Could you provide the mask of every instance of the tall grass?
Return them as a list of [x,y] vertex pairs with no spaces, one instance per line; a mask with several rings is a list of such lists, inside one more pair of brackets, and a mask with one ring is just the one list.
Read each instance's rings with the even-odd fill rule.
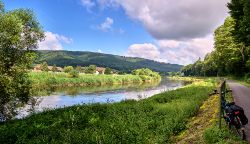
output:
[[159,79],[156,79],[152,77],[147,76],[129,75],[102,75],[84,74],[80,74],[78,78],[72,78],[66,73],[60,73],[44,72],[36,73],[33,72],[29,73],[30,78],[32,81],[33,87],[38,87],[57,86],[94,86],[111,85],[120,84],[139,83],[155,81],[159,81]]
[[210,81],[196,82],[183,88],[172,91],[159,94],[145,100],[137,101],[124,101],[120,103],[108,104],[96,104],[92,105],[76,106],[54,110],[50,110],[42,113],[33,115],[23,120],[15,120],[5,123],[0,124],[0,143],[112,143],[167,143],[171,142],[170,137],[177,134],[181,131],[186,128],[187,119],[196,114],[201,104],[208,98],[208,94],[214,89],[214,82]]

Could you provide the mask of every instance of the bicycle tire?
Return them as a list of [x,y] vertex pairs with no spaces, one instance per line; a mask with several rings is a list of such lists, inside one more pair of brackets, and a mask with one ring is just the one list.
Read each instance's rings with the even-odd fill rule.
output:
[[234,126],[236,130],[237,135],[243,140],[246,140],[246,136],[245,132],[244,127],[241,122],[239,117],[237,115],[235,118],[236,124]]

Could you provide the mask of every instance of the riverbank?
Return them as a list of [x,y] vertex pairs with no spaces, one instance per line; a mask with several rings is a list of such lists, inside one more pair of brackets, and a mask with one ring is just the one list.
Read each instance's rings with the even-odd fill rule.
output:
[[22,142],[26,143],[30,142],[37,143],[41,142],[48,143],[54,142],[55,143],[136,143],[166,143],[171,142],[170,138],[185,129],[186,129],[186,123],[190,117],[194,116],[198,111],[204,100],[208,99],[208,95],[215,87],[215,82],[211,79],[207,79],[202,81],[197,81],[192,84],[176,90],[159,94],[147,99],[139,101],[125,101],[120,103],[108,104],[99,104],[79,106],[75,106],[67,108],[52,110],[38,114],[33,115],[23,120],[14,120],[0,125],[0,143],[9,143]]
[[29,74],[30,80],[31,78],[33,88],[60,87],[65,86],[69,87],[76,86],[97,86],[112,85],[133,84],[137,84],[153,82],[160,81],[161,79],[160,77],[156,77],[136,75],[126,74],[128,75],[105,75],[85,74],[80,74],[79,77],[75,78],[70,77],[69,74],[65,73],[42,72],[30,72]]

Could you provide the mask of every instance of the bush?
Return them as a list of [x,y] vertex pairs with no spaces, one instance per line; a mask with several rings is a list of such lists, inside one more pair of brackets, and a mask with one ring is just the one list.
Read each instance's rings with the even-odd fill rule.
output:
[[150,80],[150,77],[155,79],[159,79],[157,80],[161,79],[161,78],[160,74],[151,70],[147,68],[142,68],[144,69],[137,69],[132,71],[132,74],[135,75],[139,75],[144,81],[149,80]]
[[77,70],[73,70],[69,72],[70,77],[74,78],[78,78],[79,76],[79,72]]
[[96,66],[94,65],[89,65],[91,66],[87,67],[86,66],[85,73],[90,74],[94,74],[96,71]]
[[113,71],[109,68],[106,68],[105,70],[105,74],[111,74],[112,72]]
[[71,72],[71,71],[75,69],[71,66],[66,66],[68,67],[64,67],[64,72],[67,73]]

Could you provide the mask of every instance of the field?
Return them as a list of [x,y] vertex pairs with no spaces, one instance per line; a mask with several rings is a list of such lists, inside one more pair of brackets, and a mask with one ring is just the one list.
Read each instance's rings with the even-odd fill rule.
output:
[[147,76],[129,75],[131,74],[123,75],[104,75],[84,74],[80,74],[78,78],[71,78],[67,73],[63,73],[43,72],[34,73],[36,72],[31,72],[30,71],[29,76],[32,82],[33,87],[36,88],[46,87],[57,86],[100,86],[107,85],[126,84],[138,83],[149,82],[158,81],[161,79],[157,79],[153,77]]
[[208,98],[208,94],[215,88],[215,82],[210,79],[202,81],[197,81],[192,84],[176,90],[159,94],[145,100],[137,101],[125,101],[120,103],[108,104],[99,104],[79,106],[47,111],[42,113],[36,114],[22,120],[14,120],[0,125],[0,143],[169,143],[172,136],[177,134],[186,128],[186,124],[189,118],[195,115],[204,101]]

